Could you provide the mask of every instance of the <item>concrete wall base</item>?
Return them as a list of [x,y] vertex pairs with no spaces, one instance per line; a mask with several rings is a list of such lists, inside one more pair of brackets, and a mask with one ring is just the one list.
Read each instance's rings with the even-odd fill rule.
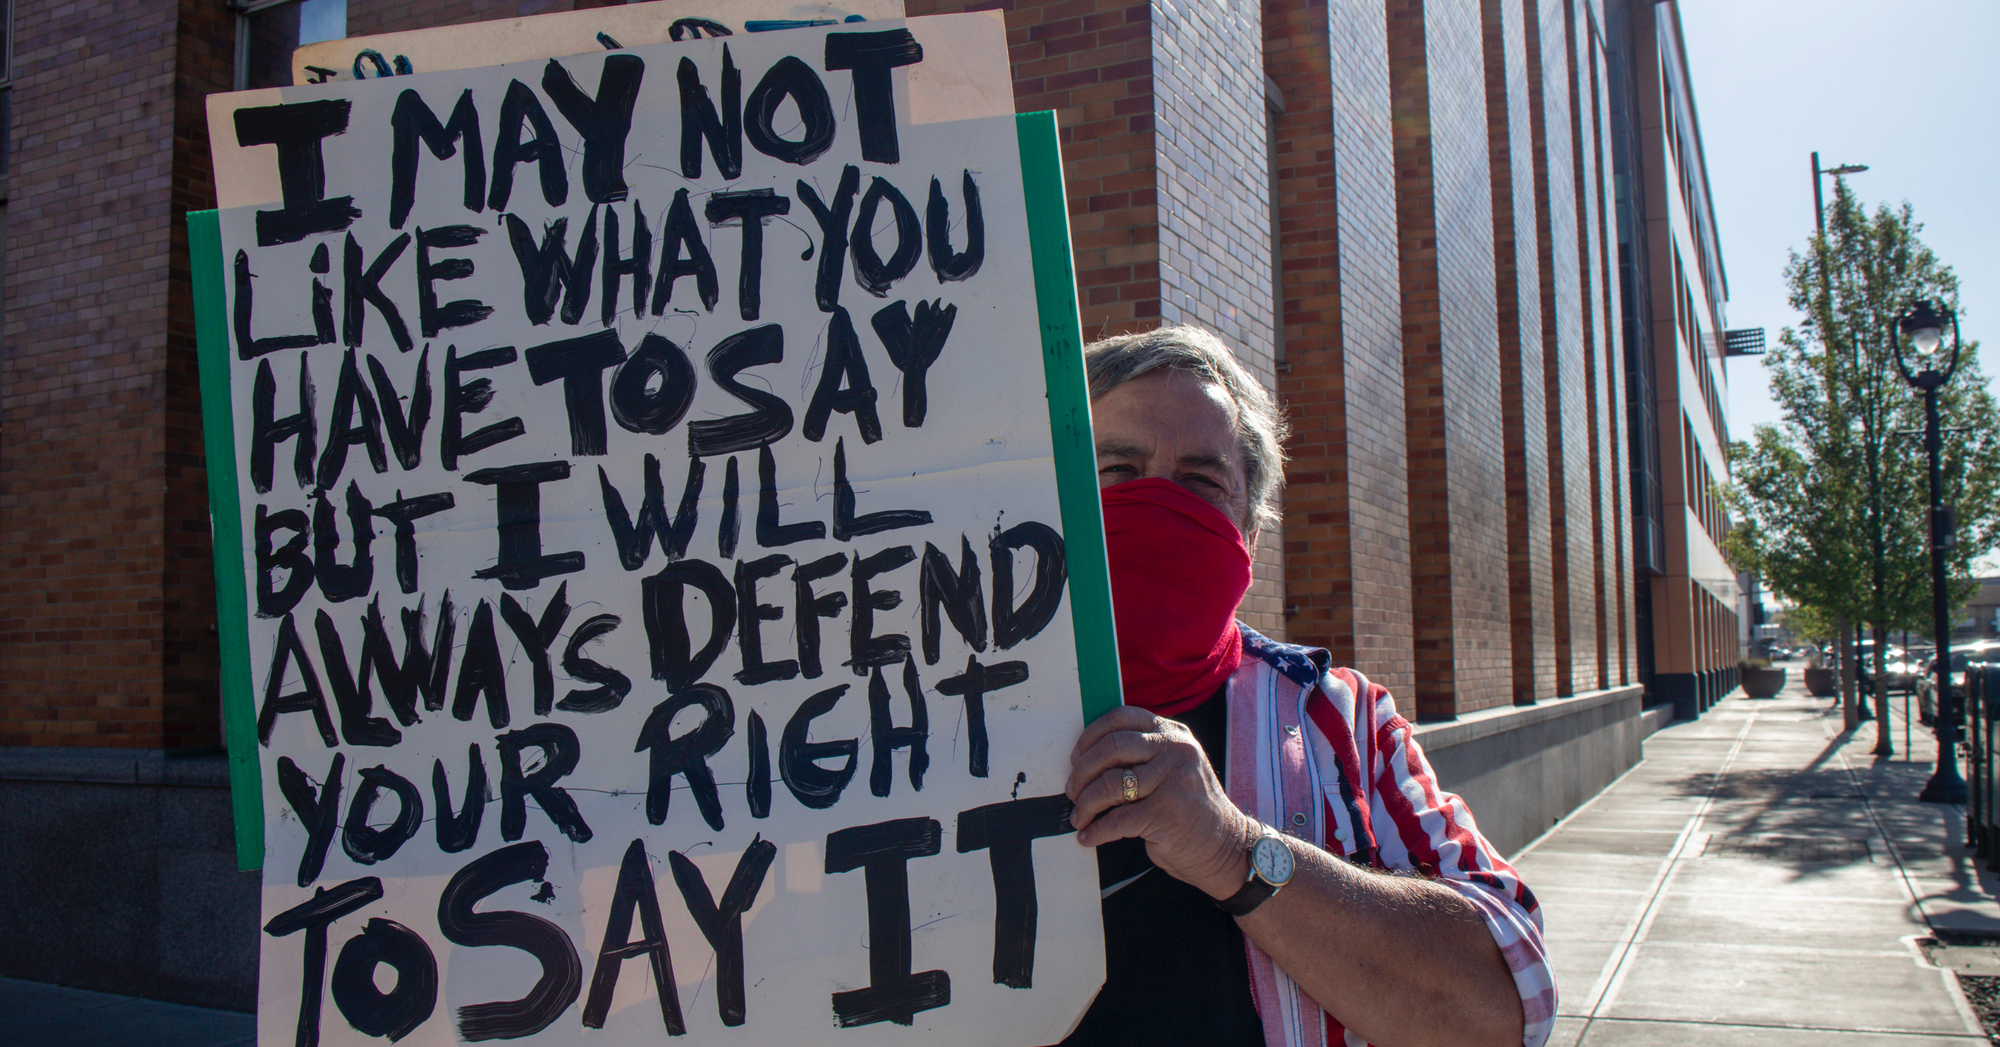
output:
[[1644,688],[1633,685],[1525,706],[1488,710],[1449,722],[1418,726],[1416,735],[1444,787],[1466,799],[1482,832],[1504,854],[1514,854],[1642,759],[1641,742],[1649,726],[1656,730],[1662,716],[1642,711]]
[[1676,721],[1675,710],[1671,703],[1660,703],[1648,706],[1640,716],[1640,734],[1642,740]]
[[159,751],[39,747],[0,747],[0,976],[210,1007],[254,1011],[258,975],[259,873],[237,871],[225,757],[217,752],[183,756]]
[[1697,718],[1707,707],[1701,673],[1658,673],[1653,677],[1650,688],[1656,702],[1670,703],[1673,707],[1674,719],[1683,721]]

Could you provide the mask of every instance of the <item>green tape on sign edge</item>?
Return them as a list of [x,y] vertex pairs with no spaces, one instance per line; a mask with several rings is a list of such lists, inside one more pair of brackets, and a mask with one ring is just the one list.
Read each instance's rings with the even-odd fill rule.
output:
[[230,382],[230,350],[225,314],[223,265],[218,211],[187,211],[191,273],[193,282],[199,377],[216,591],[217,631],[220,644],[222,713],[227,746],[239,870],[261,870],[264,856],[264,829],[261,785],[247,640],[247,613]]
[[1058,489],[1062,517],[1083,716],[1086,724],[1123,703],[1091,425],[1088,383],[1084,362],[1058,135],[1053,111],[1017,114],[1017,132],[1033,267]]

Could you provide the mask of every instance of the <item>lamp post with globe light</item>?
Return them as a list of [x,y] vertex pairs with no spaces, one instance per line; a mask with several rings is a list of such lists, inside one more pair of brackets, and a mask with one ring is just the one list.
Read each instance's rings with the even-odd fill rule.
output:
[[[1918,797],[1925,802],[1964,804],[1969,789],[1956,764],[1961,697],[1950,685],[1951,660],[1946,553],[1953,543],[1956,528],[1951,509],[1943,503],[1941,473],[1941,430],[1938,400],[1940,388],[1949,381],[1958,366],[1960,346],[1956,314],[1945,304],[1921,300],[1898,319],[1897,366],[1905,381],[1924,396],[1930,497],[1929,522],[1936,656],[1933,661],[1938,699],[1934,723],[1938,752],[1936,769]],[[1948,356],[1943,337],[1948,325],[1951,334]]]

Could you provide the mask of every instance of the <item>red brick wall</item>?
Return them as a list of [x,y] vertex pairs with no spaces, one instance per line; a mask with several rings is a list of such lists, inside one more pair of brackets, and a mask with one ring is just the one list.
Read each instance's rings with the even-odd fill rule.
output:
[[1279,384],[1295,427],[1286,501],[1286,565],[1294,641],[1328,647],[1337,663],[1353,665],[1401,697],[1414,687],[1399,275],[1386,25],[1381,5],[1330,5],[1312,0],[1267,0],[1265,12],[1266,68],[1287,99],[1275,128],[1287,370]]
[[1604,655],[1605,572],[1603,543],[1605,490],[1601,468],[1607,448],[1606,419],[1600,409],[1608,399],[1602,385],[1605,370],[1601,356],[1604,344],[1603,318],[1598,308],[1602,298],[1595,211],[1598,195],[1591,158],[1596,137],[1597,110],[1591,90],[1594,41],[1588,25],[1588,5],[1569,0],[1566,7],[1570,113],[1570,152],[1573,180],[1580,316],[1583,406],[1581,415],[1583,484],[1569,490],[1572,505],[1579,507],[1571,518],[1572,641],[1571,655],[1575,687],[1579,690],[1601,686]]
[[[911,15],[996,6],[1005,10],[1019,109],[1058,111],[1085,330],[1091,338],[1183,318],[1218,329],[1280,393],[1297,426],[1284,532],[1267,535],[1246,618],[1264,631],[1330,647],[1431,719],[1628,680],[1633,675],[1621,365],[1607,195],[1604,62],[1593,41],[1594,0],[1385,0],[1378,4],[1232,0],[1202,14],[1123,0],[908,0]],[[192,745],[215,741],[215,644],[183,211],[211,205],[202,99],[230,78],[233,18],[218,0],[99,2],[17,8],[6,364],[0,404],[0,744]],[[425,7],[353,0],[348,29],[359,34],[522,15],[604,0],[458,0]],[[1286,95],[1275,137],[1281,302],[1271,303],[1260,63]],[[1273,312],[1280,314],[1289,373],[1275,374]]]
[[24,3],[15,8],[14,125],[10,165],[5,376],[0,383],[0,589],[0,744],[168,745],[189,743],[180,710],[169,710],[162,675],[167,625],[169,371],[167,270],[172,249],[177,8],[173,2]]
[[1352,627],[1335,628],[1334,617],[1351,618],[1344,601],[1334,600],[1334,576],[1347,574],[1345,511],[1344,458],[1345,398],[1340,389],[1338,217],[1326,4],[1307,0],[1268,0],[1261,15],[1264,40],[1263,67],[1285,98],[1285,109],[1271,118],[1277,197],[1270,202],[1282,215],[1279,230],[1281,322],[1287,361],[1277,378],[1278,392],[1294,427],[1285,498],[1285,576],[1288,601],[1295,609],[1287,623],[1294,641],[1329,647],[1342,663],[1352,663]]
[[1398,224],[1400,245],[1417,713],[1423,719],[1442,719],[1512,701],[1511,620],[1508,593],[1504,451],[1493,266],[1493,236],[1480,13],[1474,0],[1388,0],[1388,39],[1395,126]]
[[[1633,533],[1626,364],[1623,327],[1618,310],[1621,298],[1613,182],[1608,58],[1596,43],[1603,33],[1592,32],[1592,97],[1596,99],[1597,131],[1592,144],[1593,177],[1598,188],[1597,236],[1603,247],[1600,257],[1602,295],[1598,308],[1605,319],[1603,353],[1607,398],[1606,419],[1610,435],[1607,454],[1600,467],[1610,494],[1609,523],[1605,539],[1610,548],[1610,568],[1606,588],[1610,599],[1605,686],[1620,686],[1636,681],[1634,622],[1634,571],[1631,560]],[[1593,17],[1602,20],[1602,4],[1592,0]]]
[[1522,5],[1508,0],[1481,0],[1494,239],[1494,261],[1505,466],[1512,697],[1517,705],[1556,695],[1550,586],[1546,417],[1542,384],[1540,286],[1536,218],[1534,124],[1541,93],[1531,88]]
[[161,671],[167,745],[214,744],[219,727],[219,644],[214,629],[214,579],[193,318],[193,292],[184,214],[216,206],[209,156],[205,98],[211,93],[232,89],[234,72],[234,16],[222,4],[207,0],[180,0],[173,116],[174,142],[167,289],[164,444],[164,514]]
[[1340,242],[1340,348],[1347,401],[1344,440],[1346,515],[1354,663],[1401,695],[1413,694],[1415,683],[1413,620],[1410,587],[1409,491],[1407,474],[1400,274],[1397,261],[1397,188],[1385,6],[1372,4],[1330,6],[1329,33],[1334,58],[1331,66]]
[[1150,6],[1118,0],[905,0],[909,16],[998,9],[1005,13],[1018,112],[1055,111],[1060,135],[1083,329],[1086,340],[1157,327],[1161,319]]
[[1577,679],[1575,656],[1579,643],[1587,642],[1588,626],[1579,624],[1579,609],[1591,606],[1589,560],[1589,463],[1586,442],[1578,437],[1587,424],[1583,363],[1583,296],[1580,287],[1572,97],[1564,0],[1538,0],[1536,24],[1525,25],[1532,82],[1539,93],[1536,164],[1541,309],[1547,320],[1543,329],[1543,385],[1549,475],[1551,584],[1556,691],[1568,695],[1588,686]]
[[[233,83],[234,15],[218,0],[88,0],[68,3],[28,2],[15,5],[4,376],[0,376],[0,669],[0,745],[68,745],[170,748],[219,742],[213,583],[184,212],[215,206],[203,100]],[[571,0],[425,7],[358,1],[350,7],[350,31],[356,34],[569,8]]]
[[1198,6],[1161,5],[1152,15],[1155,124],[1174,133],[1155,135],[1163,319],[1207,326],[1238,351],[1242,363],[1269,385],[1273,380],[1273,315],[1270,260],[1265,78],[1260,4],[1255,0],[1210,0]]

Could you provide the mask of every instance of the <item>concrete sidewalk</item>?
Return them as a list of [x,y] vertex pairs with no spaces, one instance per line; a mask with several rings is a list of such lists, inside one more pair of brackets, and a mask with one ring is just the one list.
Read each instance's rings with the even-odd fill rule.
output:
[[[1727,699],[1695,721],[1670,725],[1646,740],[1645,761],[1518,856],[1517,863],[1541,899],[1562,999],[1556,1047],[1731,1045],[1907,1047],[1988,1043],[1953,973],[1932,964],[1921,944],[1936,930],[2000,938],[2000,883],[1966,856],[1963,809],[1916,802],[1936,749],[1926,729],[1911,731],[1915,751],[1905,756],[1900,698],[1893,704],[1895,758],[1876,760],[1872,725],[1843,736],[1836,703],[1806,697],[1794,665],[1791,684],[1777,699]],[[255,1043],[253,1016],[0,979],[0,1047],[230,1047]],[[1981,974],[2000,974],[2000,948],[1938,949],[1939,962]]]
[[[1541,900],[1561,995],[1557,1045],[1939,1045],[1989,1042],[1953,973],[1933,965],[1921,944],[1935,929],[2000,936],[1999,882],[1976,866],[1963,847],[1964,809],[1915,801],[1931,770],[1935,744],[1922,726],[1911,732],[1915,751],[1905,755],[1900,698],[1893,699],[1893,759],[1873,758],[1874,727],[1843,734],[1837,702],[1807,697],[1794,664],[1788,688],[1777,699],[1726,699],[1697,720],[1671,725],[1646,740],[1644,762],[1523,852],[1516,863]],[[1943,953],[1970,971],[1992,962],[1992,950],[1969,948]]]

